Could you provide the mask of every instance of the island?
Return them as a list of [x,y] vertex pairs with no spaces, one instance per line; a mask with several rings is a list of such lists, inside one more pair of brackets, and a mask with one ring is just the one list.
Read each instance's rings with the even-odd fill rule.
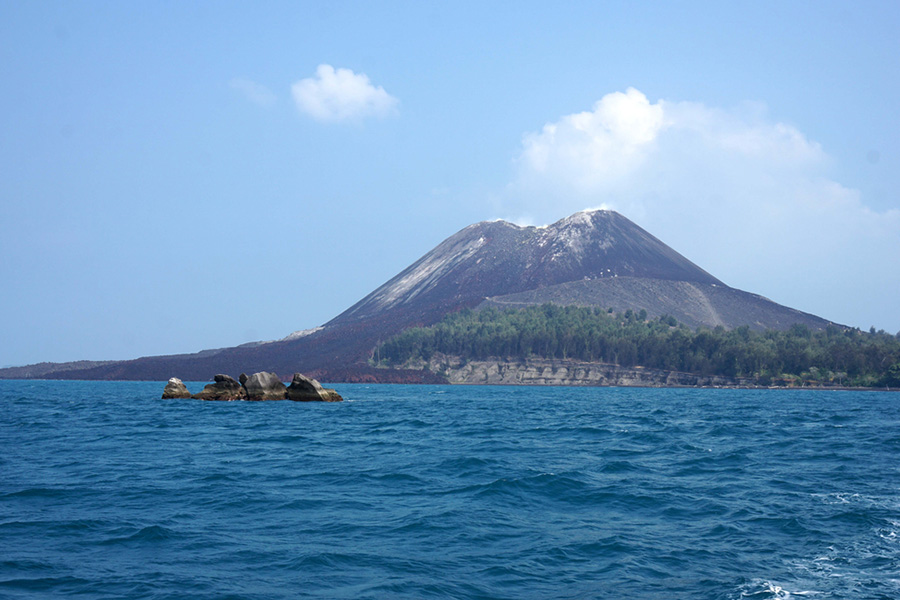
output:
[[174,399],[187,398],[224,401],[245,400],[251,401],[278,400],[338,402],[344,399],[333,389],[325,388],[316,380],[295,372],[289,387],[282,383],[277,374],[272,372],[257,372],[250,376],[242,373],[238,381],[226,374],[216,374],[213,383],[206,385],[202,391],[196,394],[191,394],[181,379],[174,377],[169,379],[162,394],[162,399]]

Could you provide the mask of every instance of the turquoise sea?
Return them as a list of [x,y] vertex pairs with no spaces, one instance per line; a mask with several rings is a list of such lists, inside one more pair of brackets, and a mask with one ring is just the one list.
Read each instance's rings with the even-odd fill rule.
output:
[[0,598],[291,599],[295,598],[624,599],[900,599],[900,395],[894,393],[818,391],[335,385],[345,403],[241,402],[226,403],[159,399],[164,382],[74,382],[0,381]]

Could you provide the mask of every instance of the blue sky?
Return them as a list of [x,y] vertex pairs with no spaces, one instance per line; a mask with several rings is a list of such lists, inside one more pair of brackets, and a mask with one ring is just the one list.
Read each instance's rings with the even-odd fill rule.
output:
[[0,259],[2,338],[0,365],[175,353],[277,338],[331,319],[458,229],[478,220],[504,218],[526,224],[546,224],[583,208],[613,207],[730,285],[850,326],[900,331],[900,112],[900,5],[894,2],[616,3],[435,3],[17,2],[0,2],[0,161]]

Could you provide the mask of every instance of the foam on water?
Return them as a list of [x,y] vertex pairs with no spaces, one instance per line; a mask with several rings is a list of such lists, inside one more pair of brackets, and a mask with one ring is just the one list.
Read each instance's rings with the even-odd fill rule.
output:
[[740,591],[740,598],[746,598],[758,600],[788,600],[792,598],[810,596],[817,596],[819,592],[811,591],[796,591],[792,592],[785,589],[781,586],[768,581],[755,581],[745,587],[748,588]]
[[900,598],[900,464],[897,460],[898,397],[892,394],[789,391],[589,389],[338,385],[347,402],[322,405],[289,402],[225,403],[159,399],[162,383],[0,382],[0,597],[159,598],[687,598],[739,600]]

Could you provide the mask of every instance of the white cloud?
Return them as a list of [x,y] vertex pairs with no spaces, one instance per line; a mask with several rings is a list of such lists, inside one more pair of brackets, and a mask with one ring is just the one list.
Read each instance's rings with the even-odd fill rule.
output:
[[252,102],[264,108],[272,107],[277,101],[277,96],[265,86],[250,80],[238,78],[234,78],[229,82],[229,86],[240,93],[246,98]]
[[588,206],[606,205],[626,215],[701,266],[733,286],[770,296],[773,300],[847,324],[864,327],[872,324],[895,332],[900,326],[894,300],[900,291],[900,209],[878,213],[866,206],[860,193],[828,178],[833,159],[795,127],[767,119],[764,108],[749,104],[728,110],[687,102],[650,101],[636,89],[609,94],[600,99],[591,111],[564,116],[535,132],[524,135],[514,177],[502,199],[500,212],[512,216],[526,215],[540,222],[549,222]]
[[399,100],[387,93],[381,86],[375,87],[364,73],[355,74],[352,70],[343,68],[334,69],[331,65],[323,64],[318,66],[315,76],[298,81],[292,85],[292,94],[298,108],[302,112],[320,121],[340,121],[358,119],[366,117],[383,117],[395,113]]
[[520,160],[522,177],[526,179],[545,180],[563,179],[577,189],[607,188],[631,173],[642,163],[664,125],[662,106],[650,104],[645,96],[631,87],[626,93],[609,94],[595,104],[594,110],[565,116],[557,122],[546,124],[540,132],[525,135]]

